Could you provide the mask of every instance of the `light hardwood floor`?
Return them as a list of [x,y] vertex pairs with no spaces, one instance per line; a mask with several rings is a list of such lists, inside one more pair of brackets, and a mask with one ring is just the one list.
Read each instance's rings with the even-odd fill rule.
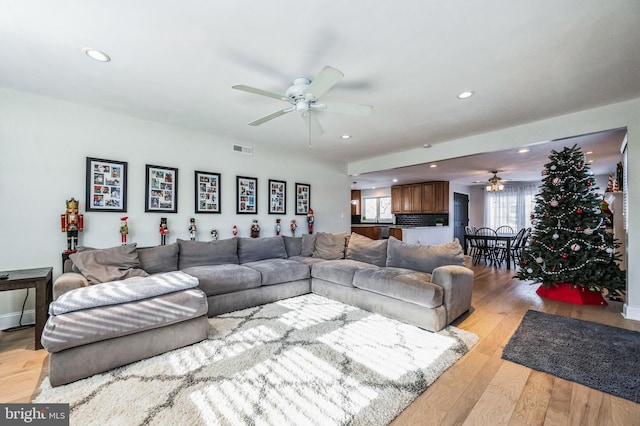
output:
[[[517,327],[526,311],[530,309],[592,321],[633,330],[640,331],[640,322],[626,320],[621,315],[622,303],[612,302],[606,307],[577,305],[540,298],[535,292],[536,287],[511,278],[514,272],[491,267],[474,266],[475,276],[472,311],[456,321],[453,325],[477,334],[480,340],[469,353],[437,379],[435,383],[394,420],[393,425],[613,425],[640,425],[640,404],[635,403],[539,372],[501,359],[502,350]],[[0,402],[29,402],[38,392],[39,385],[48,372],[46,350],[33,351],[33,328],[14,332],[0,332]]]

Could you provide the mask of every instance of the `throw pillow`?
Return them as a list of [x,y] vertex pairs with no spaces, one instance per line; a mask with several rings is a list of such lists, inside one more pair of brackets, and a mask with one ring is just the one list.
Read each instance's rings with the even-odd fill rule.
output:
[[207,242],[194,241],[177,239],[179,250],[179,258],[178,265],[180,270],[196,266],[202,266],[228,264],[238,264],[237,243],[237,238],[217,240]]
[[256,238],[238,238],[238,258],[240,264],[268,259],[280,258],[285,260],[287,257],[287,253],[284,241],[281,236],[272,236],[274,237]]
[[175,271],[178,269],[178,258],[179,248],[176,242],[168,245],[137,249],[142,269],[151,274]]
[[408,244],[390,236],[388,246],[386,267],[394,267],[405,268],[423,272],[431,273],[435,268],[446,265],[464,265],[464,258],[462,248],[457,238],[451,242],[439,245],[426,245]]
[[344,258],[346,233],[326,233],[320,232],[316,235],[315,248],[313,252],[313,257],[329,260],[340,259]]
[[300,256],[302,247],[302,238],[298,237],[283,236],[284,241],[287,254],[288,257]]
[[313,256],[317,234],[302,234],[301,243],[301,251],[300,256],[305,257],[309,257]]
[[382,267],[386,266],[387,250],[388,240],[374,240],[356,233],[352,233],[349,239],[347,247],[347,258],[368,263]]
[[132,277],[138,277],[147,276],[148,274],[141,266],[136,248],[136,243],[127,245],[114,247],[105,249],[85,249],[69,256],[78,270],[87,280],[91,284],[95,284],[117,280],[121,280]]

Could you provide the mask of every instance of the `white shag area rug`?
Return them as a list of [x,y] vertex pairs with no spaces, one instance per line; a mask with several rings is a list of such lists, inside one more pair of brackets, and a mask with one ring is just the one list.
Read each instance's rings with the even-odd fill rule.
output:
[[310,294],[210,318],[209,338],[202,342],[53,389],[46,378],[34,403],[70,403],[70,425],[335,425],[342,424],[365,425],[386,425],[477,342],[477,335],[449,326],[437,334],[316,295]]

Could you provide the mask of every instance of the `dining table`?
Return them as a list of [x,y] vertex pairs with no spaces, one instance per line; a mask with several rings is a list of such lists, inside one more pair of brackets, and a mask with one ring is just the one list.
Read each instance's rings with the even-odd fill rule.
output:
[[467,253],[467,246],[466,241],[473,239],[477,241],[480,240],[484,242],[493,241],[506,241],[506,269],[510,270],[511,258],[511,246],[516,237],[517,233],[499,233],[495,235],[489,235],[467,234],[465,232],[464,236],[465,240],[464,249],[465,256]]

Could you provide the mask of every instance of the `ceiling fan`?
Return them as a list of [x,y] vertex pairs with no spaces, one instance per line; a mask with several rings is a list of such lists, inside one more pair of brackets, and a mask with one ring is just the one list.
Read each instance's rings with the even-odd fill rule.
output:
[[309,135],[319,135],[324,132],[315,113],[319,111],[326,111],[364,116],[368,115],[373,111],[373,106],[349,103],[319,101],[320,97],[328,91],[345,76],[342,72],[330,66],[325,66],[313,81],[303,77],[295,79],[293,85],[289,87],[283,95],[244,85],[235,85],[231,88],[251,93],[272,98],[287,102],[291,105],[248,123],[251,126],[257,126],[293,111],[301,111],[301,116],[309,130]]

